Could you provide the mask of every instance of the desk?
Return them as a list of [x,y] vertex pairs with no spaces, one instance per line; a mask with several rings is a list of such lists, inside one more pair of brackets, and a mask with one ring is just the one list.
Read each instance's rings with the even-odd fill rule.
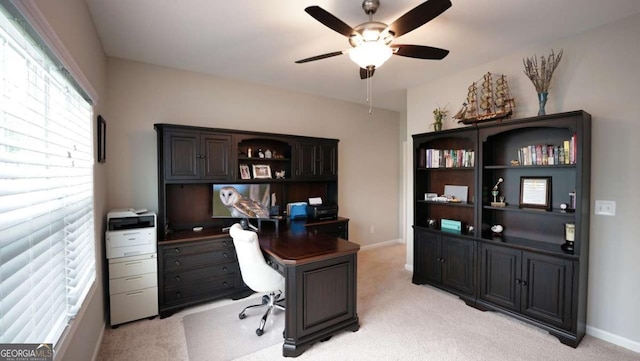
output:
[[357,331],[359,327],[356,304],[357,295],[356,290],[357,253],[360,246],[342,239],[319,233],[289,230],[285,232],[260,232],[259,237],[260,245],[272,266],[285,276],[285,327],[283,353],[284,357],[297,357],[315,342],[328,340],[332,335],[344,330]]

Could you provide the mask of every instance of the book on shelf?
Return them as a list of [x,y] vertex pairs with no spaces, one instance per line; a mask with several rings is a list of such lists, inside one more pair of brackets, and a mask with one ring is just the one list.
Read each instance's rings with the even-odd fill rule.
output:
[[522,147],[517,150],[518,164],[526,166],[535,166],[572,164],[576,164],[577,156],[577,141],[575,132],[570,139],[562,141],[562,144],[557,145],[541,144],[527,145]]
[[444,168],[474,167],[475,155],[473,150],[461,149],[450,149],[446,150],[429,148],[420,152],[419,159],[420,165],[424,165],[425,168]]

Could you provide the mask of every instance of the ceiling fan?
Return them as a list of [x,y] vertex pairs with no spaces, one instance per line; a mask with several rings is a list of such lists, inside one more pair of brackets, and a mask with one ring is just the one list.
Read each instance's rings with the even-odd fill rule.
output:
[[352,28],[342,21],[319,6],[312,6],[305,8],[306,12],[321,23],[333,30],[347,37],[352,48],[347,50],[337,51],[307,58],[296,61],[296,63],[304,63],[324,59],[348,53],[350,57],[360,68],[360,79],[366,79],[372,77],[375,70],[393,55],[422,59],[440,60],[447,56],[449,50],[427,46],[399,44],[391,44],[393,40],[427,23],[448,9],[452,5],[450,0],[428,0],[409,11],[389,25],[381,22],[373,21],[373,17],[380,5],[380,0],[363,0],[362,8],[369,17],[369,21]]

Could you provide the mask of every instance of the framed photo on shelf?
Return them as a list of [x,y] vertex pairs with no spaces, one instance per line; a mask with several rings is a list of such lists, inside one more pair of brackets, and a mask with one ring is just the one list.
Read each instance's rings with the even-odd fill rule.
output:
[[271,169],[269,165],[254,165],[256,164],[252,165],[253,169],[253,178],[256,179],[263,179],[272,178],[271,171]]
[[531,208],[549,210],[551,209],[551,177],[532,177],[524,176],[520,178],[520,197],[519,208]]
[[251,176],[250,171],[248,165],[244,164],[240,164],[239,167],[241,178],[242,179],[251,179]]

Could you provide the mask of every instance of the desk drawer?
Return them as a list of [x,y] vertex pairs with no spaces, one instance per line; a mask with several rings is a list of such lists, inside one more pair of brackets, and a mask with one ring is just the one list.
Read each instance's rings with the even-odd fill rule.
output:
[[165,287],[185,285],[185,284],[209,282],[221,276],[226,276],[235,274],[239,275],[239,271],[238,264],[234,262],[229,263],[223,263],[210,266],[187,270],[171,272],[165,273],[164,278],[163,277]]
[[203,298],[199,296],[212,295],[217,291],[234,288],[238,287],[239,279],[237,275],[230,275],[230,276],[218,278],[210,281],[175,287],[165,287],[163,294],[165,303],[178,303],[187,301],[191,299]]
[[163,257],[168,257],[190,255],[207,252],[224,250],[229,249],[234,249],[232,238],[225,239],[207,240],[181,243],[172,245],[166,245],[162,247],[163,253]]
[[140,275],[134,275],[126,277],[114,279],[109,279],[109,291],[110,295],[114,295],[120,293],[152,287],[156,287],[158,282],[157,277],[157,272]]
[[134,275],[138,275],[157,272],[157,258],[148,258],[115,263],[109,263],[109,279],[115,279]]
[[231,248],[220,251],[213,251],[202,253],[178,256],[164,257],[164,271],[175,271],[203,265],[231,262],[236,262],[235,249]]

